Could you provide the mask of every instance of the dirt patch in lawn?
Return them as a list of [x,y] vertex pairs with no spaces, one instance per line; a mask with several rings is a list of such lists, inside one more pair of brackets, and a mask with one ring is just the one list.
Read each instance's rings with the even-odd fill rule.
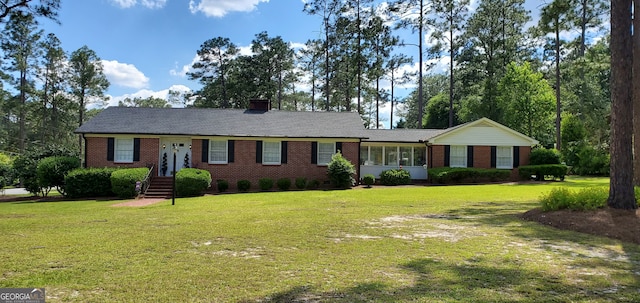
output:
[[622,240],[622,241],[640,244],[640,213],[640,209],[634,211],[620,210],[607,208],[591,211],[580,211],[564,210],[544,212],[540,209],[536,209],[528,211],[522,215],[522,218],[529,221],[533,221],[560,229],[570,230]]
[[168,199],[154,199],[147,198],[143,199],[138,199],[124,202],[112,205],[112,206],[117,207],[137,207],[146,206],[158,203],[166,200]]

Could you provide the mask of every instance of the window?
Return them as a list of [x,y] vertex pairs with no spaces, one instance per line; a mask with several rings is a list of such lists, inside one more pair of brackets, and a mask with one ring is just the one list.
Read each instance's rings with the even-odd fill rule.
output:
[[362,165],[370,165],[368,160],[369,152],[369,147],[365,146],[362,146],[360,150],[360,160],[359,164]]
[[388,146],[386,147],[385,148],[385,162],[384,164],[388,166],[397,166],[398,164],[398,160],[397,147],[395,146],[392,147]]
[[263,164],[272,164],[277,165],[281,164],[281,142],[272,142],[267,141],[263,142]]
[[399,148],[400,152],[400,165],[405,166],[411,166],[413,161],[412,160],[412,147],[406,147],[402,146]]
[[370,149],[370,156],[369,160],[370,164],[368,165],[383,165],[382,160],[383,149],[382,146],[371,146]]
[[115,153],[114,162],[129,163],[133,162],[134,142],[133,138],[126,139],[122,139],[116,138],[115,141]]
[[210,144],[209,149],[209,163],[214,164],[224,164],[228,163],[228,141],[224,140],[210,140],[209,143]]
[[413,166],[422,166],[427,163],[426,162],[426,148],[424,147],[415,147],[414,150],[413,162]]
[[318,165],[326,165],[330,162],[332,157],[335,153],[335,143],[326,143],[318,142]]
[[452,146],[454,145],[450,146],[450,167],[467,167],[467,162],[466,164],[467,156],[467,150],[466,146]]
[[496,168],[507,169],[511,169],[513,164],[512,155],[512,148],[507,146],[498,146],[496,149]]

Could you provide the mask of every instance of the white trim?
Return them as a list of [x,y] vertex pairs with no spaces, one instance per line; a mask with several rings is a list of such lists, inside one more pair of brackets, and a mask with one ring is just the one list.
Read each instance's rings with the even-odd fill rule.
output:
[[[522,141],[521,143],[526,142],[529,146],[533,146],[539,143],[539,141],[525,135],[492,120],[487,118],[483,118],[455,127],[444,132],[428,140],[428,142],[434,145],[460,145],[450,141],[446,138],[475,127],[485,125],[499,129],[509,134]],[[467,140],[463,144],[472,145],[488,146],[505,145],[503,144],[496,144],[493,142],[481,142],[483,141],[473,142]],[[522,145],[513,143],[512,145]]]

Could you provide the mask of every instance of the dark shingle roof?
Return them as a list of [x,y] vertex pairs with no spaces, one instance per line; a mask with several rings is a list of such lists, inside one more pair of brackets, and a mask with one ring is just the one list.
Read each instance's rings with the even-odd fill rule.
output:
[[407,143],[416,143],[428,140],[434,137],[450,130],[450,129],[376,129],[367,130],[362,134],[369,139],[362,140],[365,142],[384,142]]
[[135,134],[158,135],[225,136],[260,137],[319,138],[363,138],[363,124],[358,114],[353,112],[319,112],[261,111],[222,109],[184,108],[142,108],[108,107],[76,130],[75,133],[94,134]]

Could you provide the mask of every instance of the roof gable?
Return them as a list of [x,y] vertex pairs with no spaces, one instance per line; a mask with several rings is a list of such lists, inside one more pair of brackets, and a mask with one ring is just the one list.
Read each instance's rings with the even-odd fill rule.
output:
[[429,139],[428,142],[432,144],[443,145],[472,145],[495,146],[532,146],[538,144],[538,141],[503,125],[487,118],[482,118],[475,121],[457,126],[448,130]]

